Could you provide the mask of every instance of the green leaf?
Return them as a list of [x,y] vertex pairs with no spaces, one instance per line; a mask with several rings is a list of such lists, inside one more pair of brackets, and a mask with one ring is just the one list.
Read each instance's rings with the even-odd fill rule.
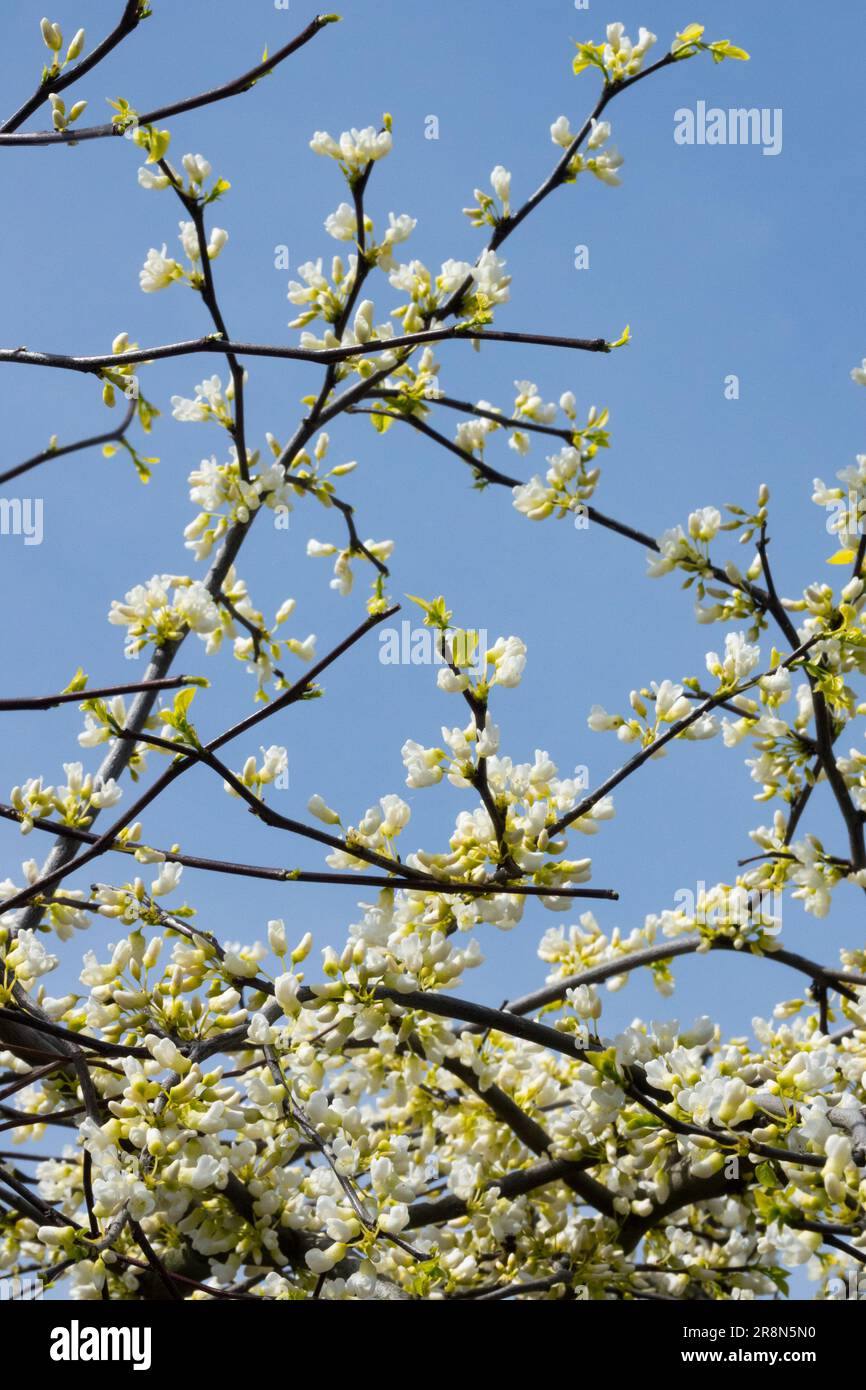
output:
[[430,603],[414,595],[406,594],[407,598],[421,608],[425,614],[424,625],[444,629],[448,627],[453,613],[446,608],[445,599],[441,596]]
[[224,194],[230,190],[232,184],[226,179],[220,177],[204,200],[205,206],[220,199]]
[[62,693],[75,693],[82,691],[86,688],[88,678],[82,667],[79,666],[70,682],[64,689]]
[[759,1163],[755,1170],[756,1177],[758,1181],[763,1188],[771,1191],[781,1188],[782,1184],[779,1180],[773,1167],[770,1163],[766,1162]]
[[176,716],[180,719],[186,720],[189,709],[196,692],[197,687],[194,685],[177,693],[174,700],[174,711]]

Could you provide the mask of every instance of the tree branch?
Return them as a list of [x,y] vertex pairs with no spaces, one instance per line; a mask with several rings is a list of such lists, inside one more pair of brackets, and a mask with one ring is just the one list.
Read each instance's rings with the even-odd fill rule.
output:
[[[182,100],[153,109],[138,116],[137,124],[143,126],[152,125],[167,118],[224,100],[247,91],[261,78],[272,71],[287,58],[307,43],[325,26],[338,20],[339,15],[318,16],[294,39],[242,75],[220,86]],[[20,123],[20,111],[0,131],[0,146],[42,146],[60,143],[75,144],[94,139],[123,136],[124,126],[114,123],[59,132],[54,131],[17,133],[13,122]],[[94,54],[75,69],[64,86],[82,74],[85,64],[92,68]],[[59,90],[59,83],[53,83],[51,89]],[[40,106],[43,97],[35,104]]]

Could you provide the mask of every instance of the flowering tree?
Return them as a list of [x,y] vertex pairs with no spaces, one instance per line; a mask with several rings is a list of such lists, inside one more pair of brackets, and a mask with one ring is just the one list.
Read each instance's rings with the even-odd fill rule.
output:
[[[474,264],[446,259],[438,273],[401,255],[415,220],[391,213],[382,231],[367,208],[371,179],[393,145],[391,124],[312,136],[311,151],[334,162],[348,192],[324,226],[350,253],[303,264],[289,288],[300,343],[273,347],[233,338],[222,316],[214,265],[229,237],[210,217],[230,185],[201,154],[173,155],[167,118],[247,91],[339,18],[321,15],[284,47],[226,85],[142,114],[120,98],[110,125],[84,126],[85,101],[62,96],[149,17],[147,0],[127,0],[115,29],[87,55],[83,30],[67,45],[56,23],[41,21],[49,59],[35,93],[0,128],[0,145],[64,144],[126,135],[142,150],[141,186],[180,206],[180,251],[149,249],[139,280],[145,294],[181,285],[201,298],[212,331],[183,341],[141,348],[120,332],[106,355],[84,357],[5,348],[0,360],[83,373],[101,381],[105,405],[123,417],[101,436],[49,449],[2,474],[3,484],[53,458],[94,445],[129,455],[144,482],[154,461],[139,444],[158,412],[141,390],[138,370],[159,359],[214,355],[225,368],[171,403],[175,421],[205,424],[221,442],[190,476],[192,574],[154,574],[110,606],[109,621],[125,629],[127,654],[149,657],[142,680],[90,689],[82,666],[62,693],[0,702],[3,711],[41,711],[76,702],[85,714],[80,746],[104,754],[95,772],[70,761],[61,786],[35,775],[13,790],[2,817],[57,838],[46,860],[5,881],[0,929],[0,1125],[22,1148],[0,1159],[0,1269],[38,1272],[77,1299],[419,1299],[752,1297],[785,1289],[788,1268],[811,1258],[818,1281],[862,1262],[866,951],[843,951],[839,966],[819,964],[782,946],[777,904],[786,891],[823,917],[839,881],[866,886],[866,755],[835,750],[846,726],[865,710],[848,680],[864,669],[861,500],[866,492],[866,456],[814,499],[833,509],[848,579],[839,592],[817,582],[792,601],[777,594],[768,557],[768,489],[752,507],[702,508],[658,540],[596,509],[600,451],[609,445],[606,411],[581,416],[571,391],[552,404],[527,380],[508,409],[465,400],[442,385],[435,344],[512,342],[607,354],[628,341],[565,339],[493,327],[510,287],[501,248],[544,200],[584,175],[619,183],[606,107],[636,84],[692,58],[745,60],[743,51],[691,24],[652,62],[655,35],[609,24],[604,43],[578,45],[573,69],[601,82],[593,111],[575,132],[564,115],[549,127],[557,160],[532,196],[513,206],[509,171],[498,165],[466,214],[489,238]],[[634,691],[624,715],[593,706],[588,725],[634,747],[621,769],[594,790],[561,776],[545,752],[520,765],[507,756],[498,721],[501,693],[521,681],[527,646],[513,634],[487,644],[437,597],[416,599],[439,659],[438,688],[465,712],[436,746],[422,728],[401,747],[409,788],[433,787],[445,778],[467,796],[447,846],[400,853],[410,808],[390,792],[355,823],[314,795],[304,822],[280,814],[267,797],[287,768],[284,746],[253,747],[290,707],[321,695],[320,676],[396,611],[388,592],[391,540],[362,539],[340,481],[355,464],[329,462],[328,424],[345,414],[367,414],[379,434],[402,425],[458,457],[494,506],[503,487],[526,518],[587,521],[649,550],[652,577],[679,571],[696,595],[698,620],[733,624],[703,683],[689,677]],[[749,767],[775,817],[752,833],[759,852],[734,879],[622,936],[603,933],[590,912],[542,936],[545,983],[496,1010],[470,1001],[462,975],[480,965],[483,928],[517,929],[528,899],[557,913],[615,892],[587,886],[592,862],[574,851],[571,833],[595,834],[613,814],[613,791],[675,741],[715,737],[756,749]],[[600,992],[649,967],[662,994],[671,992],[675,957],[730,949],[775,962],[805,978],[804,997],[779,1005],[751,1044],[712,1022],[642,1024],[605,1036]],[[305,500],[340,513],[344,546],[308,539],[307,554],[333,559],[333,589],[349,596],[357,569],[372,582],[364,619],[319,656],[314,638],[291,635],[294,601],[277,592],[254,600],[237,568],[257,518],[268,508],[277,522]],[[165,906],[186,868],[271,882],[355,883],[366,890],[359,921],[311,967],[311,939],[270,920],[266,942],[224,943],[191,905]],[[302,871],[183,854],[158,827],[158,799],[193,767],[269,826],[325,849],[327,868]],[[246,360],[259,357],[321,363],[322,383],[283,443],[267,432],[264,454],[245,408]],[[208,680],[171,673],[190,633],[215,658],[227,644],[255,679],[254,709],[208,737]],[[46,986],[66,944],[100,917],[113,921],[117,944],[85,953],[80,990],[52,996]],[[848,838],[840,855],[800,828],[817,782],[828,782]],[[521,460],[533,446],[555,450],[527,482],[489,461],[499,434]],[[715,554],[721,532],[755,548],[745,569]],[[60,1153],[29,1171],[28,1142],[57,1132]],[[50,103],[53,130],[21,130]],[[382,320],[369,297],[376,286],[395,303]]]

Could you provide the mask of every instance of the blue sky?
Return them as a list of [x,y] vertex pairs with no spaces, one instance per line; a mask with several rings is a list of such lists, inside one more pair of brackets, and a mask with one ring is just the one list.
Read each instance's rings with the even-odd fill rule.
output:
[[[172,156],[200,150],[233,186],[214,218],[232,237],[215,269],[224,316],[237,339],[292,343],[286,272],[274,269],[274,247],[287,244],[292,266],[335,250],[321,223],[346,195],[336,166],[308,151],[310,134],[394,118],[395,149],[371,180],[367,206],[380,228],[391,210],[419,219],[407,252],[435,268],[448,256],[472,260],[483,242],[460,212],[497,162],[512,170],[515,203],[537,186],[556,159],[547,128],[563,112],[576,127],[596,99],[596,77],[571,74],[572,38],[599,39],[610,19],[655,30],[661,54],[677,29],[696,19],[751,51],[751,63],[685,62],[616,99],[608,113],[625,162],[618,190],[585,177],[549,200],[506,245],[513,294],[498,327],[614,339],[629,321],[634,342],[608,358],[507,345],[441,347],[442,383],[453,394],[511,407],[515,377],[535,380],[546,400],[574,390],[581,412],[593,403],[610,406],[613,441],[596,501],[601,510],[657,535],[703,503],[752,502],[762,480],[773,489],[773,549],[779,587],[788,594],[827,574],[824,517],[809,501],[813,475],[829,478],[861,449],[864,400],[847,376],[866,348],[857,277],[863,232],[852,202],[864,165],[859,98],[863,19],[839,3],[822,6],[820,32],[848,36],[815,57],[816,11],[727,0],[723,17],[654,0],[578,11],[567,0],[349,4],[336,24],[249,94],[172,120]],[[724,630],[699,628],[676,580],[647,581],[642,550],[598,528],[521,519],[505,491],[474,492],[460,461],[398,427],[382,441],[361,418],[332,429],[332,456],[361,462],[344,486],[363,535],[396,540],[391,593],[443,594],[461,622],[525,638],[530,660],[522,687],[498,695],[492,712],[515,761],[545,747],[564,772],[584,763],[594,785],[620,763],[622,745],[585,727],[591,703],[625,710],[631,687],[703,671],[705,650],[723,645]],[[168,401],[214,371],[214,361],[185,359],[148,368],[143,389],[165,412],[147,449],[163,460],[145,489],[122,457],[78,454],[30,474],[17,494],[44,499],[44,544],[2,536],[4,694],[61,689],[80,662],[96,685],[133,677],[107,605],[154,572],[189,570],[180,532],[191,516],[186,474],[224,443],[218,430],[172,422]],[[6,253],[0,260],[1,344],[79,353],[103,352],[121,329],[145,345],[196,335],[209,327],[198,299],[182,286],[144,297],[136,277],[149,247],[176,242],[177,202],[137,187],[138,152],[125,140],[1,152],[0,181]],[[407,792],[399,749],[407,736],[429,745],[464,714],[424,667],[380,665],[374,637],[328,674],[326,699],[278,716],[267,736],[289,747],[291,787],[273,798],[283,813],[298,816],[316,791],[354,821],[386,791],[405,793],[414,813],[402,847],[442,849],[467,795],[450,788]],[[751,826],[765,819],[738,751],[717,744],[678,745],[616,795],[617,816],[591,843],[595,885],[617,887],[621,901],[596,908],[602,926],[629,929],[701,881],[731,880]],[[123,96],[141,110],[227,80],[285,42],[313,16],[298,0],[285,12],[266,0],[154,0],[155,15],[74,93],[90,101],[86,122],[108,119],[105,98]],[[310,504],[296,509],[288,534],[257,525],[239,567],[266,613],[291,594],[299,601],[293,633],[316,632],[323,653],[361,620],[364,589],[343,600],[328,590],[329,564],[304,557],[305,538],[341,539],[337,519]],[[602,1027],[612,1034],[634,1018],[713,1013],[735,1034],[801,986],[770,966],[715,956],[677,965],[678,995],[662,1002],[644,977],[607,1001]],[[318,850],[256,825],[207,773],[192,772],[145,822],[147,836],[196,852],[272,864],[322,867]],[[187,870],[182,888],[222,939],[260,937],[270,916],[339,945],[363,892],[213,880]],[[55,432],[63,443],[108,426],[97,385],[73,375],[7,365],[0,374],[5,468],[39,450]],[[1,794],[30,774],[59,782],[82,720],[75,709],[7,719],[0,755]],[[555,918],[534,903],[514,934],[481,931],[488,966],[465,977],[462,993],[495,1003],[543,981],[536,941]],[[676,109],[707,104],[783,109],[783,151],[771,159],[757,147],[682,147],[673,141]],[[321,373],[304,365],[250,362],[249,438],[288,437]],[[251,708],[252,682],[229,654],[210,660],[190,637],[177,669],[210,675],[215,688],[197,702],[200,731],[211,736]],[[4,6],[0,85],[10,112],[34,87],[43,59],[37,4]],[[840,892],[832,918],[817,923],[786,903],[785,942],[826,961],[855,944],[853,890]],[[69,36],[84,24],[90,45],[112,24],[119,2],[52,0],[51,16]],[[3,872],[19,878],[20,859],[48,850],[48,838],[2,828]],[[489,461],[528,476],[544,464],[541,450],[522,461],[502,444]],[[64,948],[69,961],[113,938],[108,923]],[[374,286],[380,320],[398,301],[382,276]],[[819,792],[814,825],[842,843]],[[574,270],[575,245],[590,247],[590,269]],[[724,399],[726,374],[740,377],[740,400]],[[823,112],[817,91],[832,82],[832,112]],[[439,117],[439,140],[423,138],[428,115]],[[258,748],[239,742],[233,765]],[[108,859],[97,876],[121,871]]]

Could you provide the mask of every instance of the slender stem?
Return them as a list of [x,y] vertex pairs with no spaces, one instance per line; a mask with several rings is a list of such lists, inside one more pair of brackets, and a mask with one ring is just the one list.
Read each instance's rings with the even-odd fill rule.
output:
[[[179,177],[164,158],[156,162],[192,220],[198,245],[201,282],[198,286],[217,333],[226,341],[230,336],[219,305],[211,261],[208,251],[208,241],[203,205],[198,197],[187,194]],[[244,372],[235,354],[229,353],[226,358],[230,369],[234,395],[234,415],[228,429],[236,450],[240,475],[244,482],[249,483],[249,471],[245,429]]]
[[187,685],[200,683],[201,677],[177,676],[126,684],[108,686],[71,692],[67,691],[47,696],[0,699],[0,712],[39,710],[48,710],[67,703],[76,703],[80,704],[89,700],[142,692],[174,689]]
[[[260,866],[187,854],[127,840],[106,845],[106,850],[133,856],[138,849],[146,848],[162,860],[194,869],[234,876],[290,883],[405,889],[422,887],[393,876],[346,872],[311,871],[292,868]],[[423,891],[454,895],[483,896],[494,894],[544,898],[593,899],[618,900],[616,890],[566,886],[551,888],[529,884],[511,884],[488,880],[479,882],[437,878],[424,881]],[[0,818],[19,823],[28,818],[34,829],[56,834],[58,829],[56,822],[43,818],[29,818],[8,805],[0,804]],[[93,845],[101,838],[94,833],[77,827],[63,827],[63,834],[81,844]],[[83,910],[98,909],[98,905],[71,899],[62,904]],[[44,901],[45,906],[62,901],[55,896]]]
[[[280,345],[270,345],[242,342],[211,336],[189,339],[147,348],[130,349],[118,354],[74,355],[32,351],[24,347],[0,349],[0,363],[13,363],[65,370],[88,374],[99,374],[104,368],[140,364],[203,353],[227,356],[250,356],[320,363],[326,366],[356,358],[408,349],[431,342],[455,341],[502,342],[515,344],[545,346],[592,352],[608,352],[609,347],[605,339],[586,339],[536,333],[499,330],[467,331],[456,324],[352,345],[309,349]],[[368,379],[364,384],[366,390],[372,389]]]
[[0,474],[0,486],[51,460],[93,447],[123,440],[136,412],[137,401],[132,399],[120,424],[110,431],[89,437],[67,445],[50,448],[5,471]]
[[[224,100],[247,91],[261,78],[272,71],[287,58],[307,43],[326,25],[339,19],[335,14],[316,17],[301,33],[271,56],[240,76],[222,85],[185,99],[149,110],[137,116],[137,124],[143,126],[151,125],[173,116]],[[94,139],[121,136],[124,132],[122,126],[113,124],[57,131],[16,133],[13,123],[19,119],[20,111],[0,131],[0,146],[42,146],[60,143],[75,144]],[[81,75],[82,63],[68,80]],[[93,65],[93,54],[85,62],[90,69]],[[57,83],[51,83],[51,90],[57,90]]]
[[350,407],[347,412],[351,414],[366,414],[386,417],[407,424],[471,466],[478,476],[488,483],[512,487],[520,486],[520,480],[511,477],[492,468],[483,461],[443,435],[418,417],[401,412],[384,410],[373,407]]
[[[572,1160],[560,1158],[551,1160],[526,1169],[519,1169],[492,1179],[485,1184],[485,1190],[496,1187],[501,1198],[516,1198],[580,1172],[586,1164],[586,1160]],[[438,1199],[417,1201],[409,1207],[409,1220],[407,1229],[414,1229],[458,1219],[467,1214],[470,1203],[452,1193]]]
[[784,948],[755,955],[746,949],[737,952],[730,938],[714,937],[708,943],[704,937],[698,937],[683,941],[666,942],[624,955],[615,960],[590,968],[575,975],[562,978],[506,1004],[506,1011],[522,1016],[565,998],[568,990],[584,985],[597,984],[654,963],[705,951],[732,951],[744,959],[768,961],[784,965],[814,980],[822,980],[838,988],[838,992],[855,1001],[857,997],[855,991],[844,988],[846,984],[866,985],[866,975],[825,966]]
[[[569,444],[572,443],[576,429],[562,428],[543,424],[530,419],[506,416],[502,412],[443,394],[437,394],[424,398],[423,404],[429,406],[439,406],[493,421],[503,428],[537,433],[558,438]],[[382,399],[403,399],[403,393],[397,389],[383,388],[375,393]]]

